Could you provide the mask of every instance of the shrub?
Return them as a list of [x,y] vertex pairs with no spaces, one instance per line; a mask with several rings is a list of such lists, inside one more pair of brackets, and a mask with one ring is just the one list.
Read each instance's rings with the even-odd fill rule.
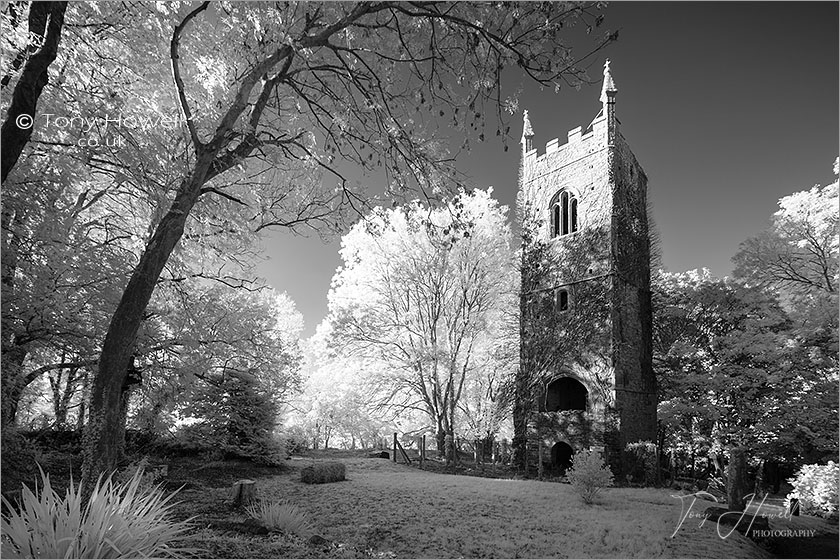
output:
[[44,456],[37,445],[15,428],[10,427],[2,430],[2,453],[0,457],[2,464],[2,493],[16,493],[24,482],[29,483],[39,474],[35,464],[44,462]]
[[160,453],[161,449],[165,445],[165,441],[163,437],[157,433],[149,430],[131,429],[127,429],[125,433],[126,453],[144,455],[151,454],[155,455]]
[[197,391],[185,412],[200,420],[179,430],[180,437],[205,447],[218,450],[228,459],[246,459],[260,465],[281,466],[287,454],[285,447],[274,435],[278,413],[278,405],[274,397],[254,375],[238,375],[221,378],[218,385],[210,384]]
[[257,465],[275,467],[284,465],[287,454],[284,443],[269,433],[255,429],[254,433],[248,435],[229,433],[223,428],[219,428],[208,423],[201,423],[182,428],[178,433],[179,454],[196,456],[207,462],[236,459],[248,460]]
[[812,464],[802,466],[794,477],[788,480],[795,488],[786,498],[785,505],[789,508],[792,497],[798,499],[801,512],[810,515],[815,515],[823,517],[833,517],[838,515],[838,477],[840,477],[840,466],[832,461],[825,465]]
[[613,474],[604,463],[600,453],[590,450],[582,450],[573,456],[571,468],[567,472],[567,476],[571,484],[587,504],[591,504],[595,496],[602,488],[612,486],[614,481]]
[[19,509],[15,508],[3,497],[3,505],[9,513],[2,515],[2,557],[53,558],[100,558],[177,557],[191,550],[169,546],[188,530],[188,522],[175,522],[169,518],[172,495],[165,496],[159,487],[144,491],[140,490],[142,471],[138,470],[129,482],[121,484],[114,483],[110,477],[98,481],[87,504],[83,506],[81,488],[71,484],[63,500],[51,485],[49,476],[41,472],[42,488],[34,493],[24,486]]
[[628,459],[628,472],[633,480],[641,482],[648,486],[653,486],[656,482],[657,467],[656,446],[654,443],[647,441],[641,441],[633,443],[627,444],[625,457]]
[[301,472],[301,478],[302,482],[311,484],[316,483],[325,483],[341,481],[345,480],[345,464],[338,462],[324,462],[305,467]]
[[258,520],[268,529],[274,531],[283,531],[305,537],[312,531],[309,516],[293,504],[282,502],[261,500],[248,506],[245,511],[252,517]]
[[301,426],[294,425],[285,428],[283,435],[285,440],[286,450],[289,455],[294,454],[303,454],[308,450],[312,439],[305,429]]
[[130,462],[128,466],[120,470],[112,476],[115,484],[128,484],[135,476],[141,478],[138,487],[140,492],[146,492],[152,490],[156,483],[166,478],[168,474],[168,465],[150,465],[149,456],[143,456],[141,459]]

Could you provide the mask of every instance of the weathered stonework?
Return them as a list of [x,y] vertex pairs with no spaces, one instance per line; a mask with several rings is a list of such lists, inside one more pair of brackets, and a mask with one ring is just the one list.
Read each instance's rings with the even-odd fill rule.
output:
[[[514,421],[527,445],[527,465],[533,469],[541,459],[545,468],[561,471],[566,458],[560,454],[591,447],[602,448],[614,471],[621,472],[622,451],[628,443],[656,439],[656,391],[652,365],[650,282],[650,254],[646,195],[647,177],[620,132],[615,113],[616,88],[606,66],[602,111],[584,131],[580,126],[568,132],[568,141],[561,146],[557,139],[548,142],[542,155],[532,145],[533,132],[526,112],[522,144],[519,192],[520,220],[535,231],[533,244],[542,244],[545,257],[536,264],[523,258],[522,357]],[[574,221],[575,231],[559,235],[559,221],[552,205],[563,190],[575,199],[574,218],[561,218]]]

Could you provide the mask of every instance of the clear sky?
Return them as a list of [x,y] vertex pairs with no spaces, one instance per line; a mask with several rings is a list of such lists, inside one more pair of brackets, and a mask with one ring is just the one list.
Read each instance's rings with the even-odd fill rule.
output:
[[[616,109],[622,132],[649,177],[648,193],[661,240],[662,266],[671,272],[707,267],[717,276],[729,275],[740,242],[765,228],[781,196],[833,181],[832,165],[838,154],[840,69],[837,2],[612,2],[606,10],[602,29],[620,29],[619,40],[593,57],[589,75],[598,80],[606,57],[611,59],[612,74],[618,89]],[[276,289],[288,293],[305,317],[305,337],[312,334],[327,312],[326,297],[334,271],[340,265],[338,237],[326,244],[318,236],[303,237],[280,231],[271,233],[265,240],[264,260],[256,271]],[[588,125],[600,109],[600,84],[553,92],[514,76],[511,85],[524,87],[520,106],[529,110],[535,134],[534,145],[543,151],[545,143],[558,136],[564,144],[568,129]],[[478,146],[459,160],[459,167],[478,188],[493,185],[495,196],[513,212],[518,164],[518,139],[521,133],[521,116],[513,120],[511,149],[506,153],[496,139]]]

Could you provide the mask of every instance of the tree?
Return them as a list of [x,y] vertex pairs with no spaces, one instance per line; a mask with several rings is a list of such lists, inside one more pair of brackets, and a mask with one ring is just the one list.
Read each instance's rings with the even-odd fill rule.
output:
[[[15,33],[19,38],[22,34],[25,38],[25,46],[21,45],[0,83],[4,89],[10,82],[14,73],[23,66],[11,96],[6,118],[2,126],[1,139],[3,147],[0,175],[0,182],[5,182],[10,172],[17,162],[31,136],[38,99],[48,81],[48,70],[56,57],[63,27],[67,2],[31,2],[28,15],[28,34]],[[22,26],[21,17],[16,11],[21,8],[13,3],[7,3],[8,21],[13,30]]]
[[[506,323],[512,314],[512,309],[506,309],[497,316],[499,323],[493,328],[493,337],[483,337],[474,350],[475,370],[481,373],[467,379],[464,390],[464,396],[458,404],[463,419],[461,424],[465,424],[464,434],[477,446],[476,455],[482,460],[491,453],[493,444],[502,429],[512,410],[514,377],[517,365],[511,358],[516,357],[509,352],[510,348],[505,342],[505,338],[511,330],[510,325]],[[508,308],[514,307],[515,299],[507,296]]]
[[[268,458],[274,431],[279,421],[279,408],[286,398],[299,388],[300,353],[298,339],[302,326],[302,318],[290,298],[267,288],[252,291],[232,288],[204,280],[193,283],[182,302],[169,288],[172,303],[167,306],[156,305],[154,309],[160,321],[156,327],[160,332],[147,332],[148,343],[141,338],[139,347],[146,350],[142,355],[144,382],[133,407],[132,424],[153,432],[170,416],[190,419],[190,436],[221,449],[260,459]],[[152,348],[151,341],[158,341]]]
[[119,298],[118,285],[124,278],[132,256],[125,234],[126,219],[117,215],[126,208],[117,210],[118,197],[89,181],[72,181],[74,168],[67,166],[54,168],[32,164],[31,173],[40,177],[30,181],[28,174],[11,188],[4,188],[3,213],[9,218],[3,228],[2,243],[2,354],[3,426],[13,423],[20,393],[40,375],[62,368],[92,367],[111,308]]
[[495,338],[506,303],[513,295],[514,277],[510,249],[510,230],[505,221],[506,209],[500,208],[487,192],[477,190],[455,196],[443,208],[431,210],[417,203],[403,209],[377,210],[366,220],[357,224],[343,239],[342,254],[344,265],[335,276],[329,298],[331,323],[340,348],[389,365],[381,384],[387,388],[387,404],[423,411],[436,429],[439,451],[444,450],[444,436],[456,433],[456,411],[473,379],[494,374],[487,355],[480,357],[479,350]]
[[[516,65],[542,84],[553,86],[582,77],[561,37],[577,19],[594,26],[601,22],[594,4],[522,4],[510,9],[490,4],[366,3],[353,4],[221,4],[217,10],[204,3],[180,15],[168,6],[120,8],[140,23],[119,29],[124,37],[137,32],[144,40],[109,45],[118,56],[130,57],[139,78],[107,92],[124,107],[160,110],[177,107],[181,116],[180,134],[156,130],[122,130],[118,133],[137,142],[138,137],[161,149],[141,156],[144,150],[117,150],[87,164],[116,179],[120,173],[154,186],[157,205],[142,232],[145,245],[109,321],[91,388],[90,417],[85,442],[85,481],[90,488],[98,473],[115,466],[121,396],[138,333],[156,285],[193,218],[222,198],[225,217],[235,208],[250,215],[246,223],[256,230],[270,226],[335,225],[341,208],[364,206],[368,193],[348,182],[340,167],[349,162],[387,178],[387,195],[401,197],[418,190],[430,198],[441,197],[439,175],[447,170],[448,157],[432,132],[435,120],[418,110],[418,105],[452,116],[454,123],[483,131],[488,110],[501,115],[504,103],[498,80],[505,66]],[[321,173],[329,174],[336,182],[321,181]]]
[[760,287],[748,286],[730,279],[717,280],[703,270],[678,274],[660,273],[656,278],[654,331],[655,365],[660,390],[659,419],[664,429],[666,445],[694,465],[698,456],[707,458],[717,472],[722,473],[721,457],[729,446],[747,446],[753,456],[798,462],[818,449],[825,450],[825,442],[836,435],[836,424],[827,419],[837,411],[836,397],[825,389],[834,382],[829,371],[807,364],[808,351],[798,342],[789,317],[773,293]]
[[[765,232],[742,243],[739,251],[733,259],[736,265],[735,275],[766,286],[770,286],[793,294],[836,293],[839,275],[837,264],[840,245],[838,238],[838,223],[840,219],[837,208],[838,184],[837,180],[824,187],[817,185],[807,191],[796,192],[779,200],[779,210],[774,214],[771,226]],[[835,161],[835,174],[838,174],[838,162]]]
[[371,446],[388,432],[386,415],[375,406],[377,401],[375,380],[381,373],[376,369],[382,365],[343,353],[337,353],[330,347],[333,336],[331,326],[327,320],[318,325],[315,335],[308,340],[305,348],[303,369],[306,373],[302,391],[295,400],[289,419],[289,424],[295,425],[305,432],[314,449],[322,442],[326,448],[331,441],[355,449],[357,442],[363,448]]
[[[275,159],[300,162],[301,176],[323,167],[342,176],[330,166],[335,154],[368,168],[380,160],[392,179],[389,186],[394,193],[404,192],[418,178],[425,193],[432,193],[428,179],[443,163],[436,146],[411,129],[423,122],[412,117],[418,91],[425,102],[460,107],[470,98],[468,120],[482,122],[481,108],[488,100],[501,104],[496,78],[507,63],[517,64],[546,85],[577,75],[560,40],[561,26],[590,13],[593,6],[538,5],[510,11],[479,4],[425,4],[372,3],[271,7],[237,6],[214,20],[199,17],[209,7],[206,3],[189,12],[174,28],[170,45],[173,79],[193,150],[188,168],[165,214],[158,223],[112,317],[92,386],[91,415],[86,447],[86,479],[114,465],[114,409],[126,372],[133,341],[158,276],[182,235],[188,216],[203,195],[235,196],[207,183],[245,162],[250,156],[271,153]],[[212,37],[221,45],[244,45],[239,71],[222,77],[238,76],[220,111],[211,104],[192,108],[198,95],[188,93],[182,65],[182,44],[187,30],[200,28],[204,37]],[[303,221],[319,219],[330,212],[330,201],[352,204],[360,200],[341,177],[335,197],[324,197],[326,210],[305,215]],[[221,38],[210,29],[215,23],[231,36]],[[296,222],[269,219],[262,224],[292,225]]]
[[705,271],[679,274],[660,273],[656,281],[655,362],[660,390],[659,419],[666,430],[670,449],[690,453],[693,463],[698,451],[715,463],[716,470],[721,474],[723,452],[730,446],[748,445],[755,449],[760,438],[755,428],[765,413],[766,401],[785,372],[784,353],[788,323],[787,317],[772,294],[757,288],[747,288],[731,281],[714,279]]
[[[78,148],[79,130],[95,133],[104,116],[118,114],[124,107],[117,92],[126,90],[114,84],[125,82],[127,63],[114,63],[126,49],[121,33],[122,24],[133,24],[120,7],[105,17],[94,3],[74,3],[66,9],[62,48],[55,56],[51,81],[43,83],[44,93],[38,100],[37,126],[32,126],[33,140],[25,146],[24,159],[3,182],[2,217],[2,299],[3,426],[13,422],[19,394],[39,376],[66,367],[93,368],[107,325],[129,271],[143,247],[143,232],[154,219],[156,207],[162,197],[145,172],[160,152],[148,138],[140,138],[146,160],[138,162],[136,144],[120,152]],[[27,56],[27,45],[38,47],[36,35],[18,38],[19,49],[9,54],[3,85],[23,84],[26,70],[18,72]],[[34,17],[55,2],[32,3],[29,16]],[[13,20],[17,10],[27,3],[10,3],[5,6]],[[109,156],[119,164],[102,172]],[[57,18],[49,16],[49,27],[60,23]],[[9,27],[19,30],[24,27],[12,22]],[[65,119],[60,127],[55,124],[56,118]]]
[[[840,217],[837,207],[838,184],[837,179],[825,187],[818,185],[807,191],[796,192],[779,200],[779,210],[774,214],[769,228],[757,236],[747,239],[733,259],[736,265],[735,275],[746,283],[763,286],[776,292],[792,321],[789,350],[792,375],[779,386],[779,401],[765,422],[765,430],[775,436],[766,442],[767,453],[796,458],[797,462],[816,462],[837,455],[837,403],[836,384],[840,376],[840,365],[838,361],[838,255],[838,224]],[[838,176],[839,158],[834,161],[834,174]]]

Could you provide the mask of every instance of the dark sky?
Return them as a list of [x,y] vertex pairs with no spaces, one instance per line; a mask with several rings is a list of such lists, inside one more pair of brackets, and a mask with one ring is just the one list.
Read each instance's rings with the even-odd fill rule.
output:
[[[673,272],[706,267],[719,277],[730,274],[739,243],[765,228],[781,196],[833,181],[832,165],[838,154],[838,92],[839,74],[838,2],[612,2],[606,10],[603,29],[620,29],[619,40],[591,59],[590,78],[599,79],[605,58],[609,58],[618,92],[616,109],[623,133],[649,178],[648,193],[661,240],[662,266]],[[339,239],[324,244],[316,235],[308,238],[277,231],[265,239],[265,260],[257,270],[276,290],[288,292],[304,316],[308,337],[326,314],[326,296],[335,269],[339,264]],[[554,92],[515,78],[510,85],[523,87],[520,107],[529,109],[540,153],[548,141],[558,136],[564,144],[568,129],[588,125],[600,109],[600,84]],[[479,187],[493,186],[496,198],[514,210],[521,116],[513,120],[513,145],[506,154],[497,140],[480,145],[459,161],[459,168]]]

